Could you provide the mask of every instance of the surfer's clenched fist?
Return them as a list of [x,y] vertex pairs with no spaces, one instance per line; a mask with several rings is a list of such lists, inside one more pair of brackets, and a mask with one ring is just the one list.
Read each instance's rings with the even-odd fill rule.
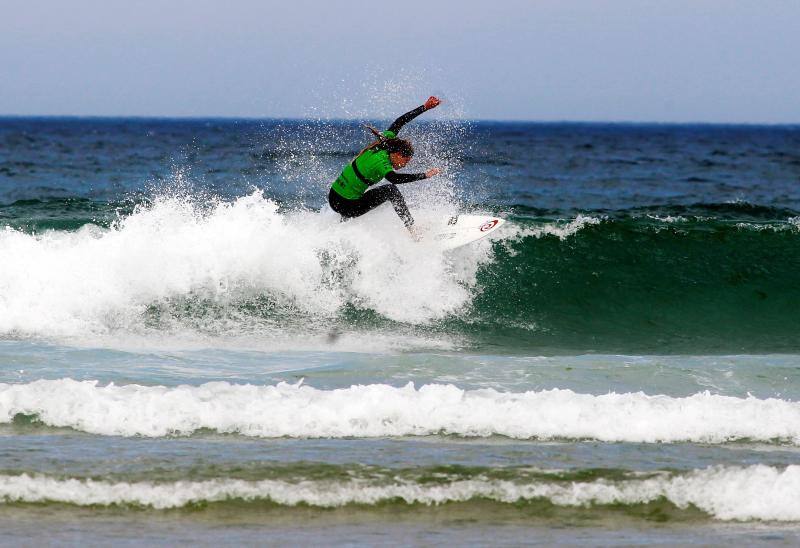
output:
[[441,100],[434,96],[430,96],[424,104],[425,110],[429,110],[434,108],[440,104]]
[[426,178],[430,178],[433,177],[441,172],[439,168],[431,168],[425,172]]

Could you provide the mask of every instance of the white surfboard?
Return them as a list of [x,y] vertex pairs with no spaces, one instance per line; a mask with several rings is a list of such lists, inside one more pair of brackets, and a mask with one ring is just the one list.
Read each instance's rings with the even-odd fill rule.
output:
[[421,243],[434,244],[444,249],[454,249],[471,243],[487,236],[499,228],[505,221],[497,217],[482,215],[456,215],[458,216],[445,217],[437,221],[421,223],[422,235]]

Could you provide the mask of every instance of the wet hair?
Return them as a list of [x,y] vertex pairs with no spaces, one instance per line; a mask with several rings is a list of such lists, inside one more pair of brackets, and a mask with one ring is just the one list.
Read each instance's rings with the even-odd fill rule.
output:
[[398,138],[391,138],[387,137],[371,126],[364,126],[374,134],[377,140],[366,147],[358,155],[368,150],[372,150],[376,149],[385,150],[390,153],[398,153],[405,157],[411,158],[414,154],[414,148],[409,140]]
[[413,157],[414,153],[414,149],[410,141],[398,138],[393,138],[391,139],[386,139],[383,147],[390,153],[399,153],[405,157]]

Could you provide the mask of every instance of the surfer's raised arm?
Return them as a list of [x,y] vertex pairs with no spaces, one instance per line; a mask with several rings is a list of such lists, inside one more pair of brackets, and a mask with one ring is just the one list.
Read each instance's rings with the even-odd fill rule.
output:
[[404,114],[396,119],[387,130],[396,136],[402,127],[425,111],[433,109],[440,104],[440,100],[436,96],[431,96],[424,104]]
[[[433,109],[440,104],[440,100],[436,96],[431,96],[424,104],[404,114],[395,120],[391,125],[388,131],[392,137],[396,137],[401,128],[406,124],[427,110]],[[400,184],[412,182],[432,177],[440,173],[439,168],[432,168],[423,173],[398,173],[394,170],[389,172],[385,175],[386,180],[394,184]]]

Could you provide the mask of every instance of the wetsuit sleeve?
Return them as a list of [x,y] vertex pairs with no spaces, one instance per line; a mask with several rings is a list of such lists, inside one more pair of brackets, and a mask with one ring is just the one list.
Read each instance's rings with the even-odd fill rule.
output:
[[427,177],[425,173],[398,173],[394,171],[390,171],[384,177],[391,183],[396,184],[400,184],[426,179]]
[[418,116],[427,109],[422,105],[404,114],[395,120],[390,126],[388,131],[392,132],[396,135],[404,125]]

